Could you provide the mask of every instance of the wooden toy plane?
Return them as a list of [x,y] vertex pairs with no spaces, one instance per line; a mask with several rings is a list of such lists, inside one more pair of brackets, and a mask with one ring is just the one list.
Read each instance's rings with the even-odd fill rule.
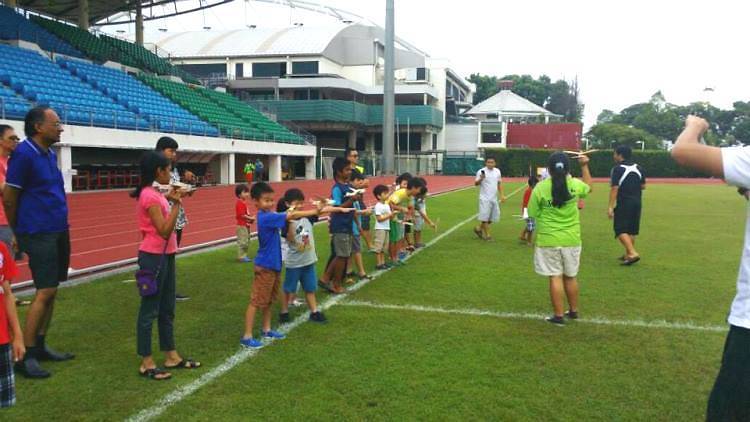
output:
[[581,156],[585,156],[591,153],[599,151],[598,149],[590,149],[592,150],[582,151],[563,151],[564,153],[572,156],[575,158],[577,158]]

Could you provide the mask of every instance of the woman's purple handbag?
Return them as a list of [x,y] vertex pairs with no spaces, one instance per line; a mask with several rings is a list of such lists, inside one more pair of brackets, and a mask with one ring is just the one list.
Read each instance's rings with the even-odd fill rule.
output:
[[155,271],[150,269],[139,269],[135,274],[137,288],[141,297],[148,297],[157,294],[159,290],[158,285],[158,280],[159,274],[164,264],[167,246],[169,242],[167,241],[159,263],[159,265]]

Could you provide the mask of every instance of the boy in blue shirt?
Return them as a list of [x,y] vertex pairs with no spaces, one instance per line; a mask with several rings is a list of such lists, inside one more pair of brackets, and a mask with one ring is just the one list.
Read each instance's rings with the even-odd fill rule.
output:
[[261,337],[268,339],[281,339],[286,338],[284,334],[271,330],[271,304],[279,294],[281,265],[281,241],[280,232],[290,220],[319,215],[320,208],[307,211],[295,211],[283,213],[272,212],[275,203],[273,190],[267,183],[257,182],[251,189],[251,196],[258,210],[256,218],[259,247],[254,263],[254,278],[252,286],[251,299],[246,312],[244,335],[240,342],[242,346],[252,348],[261,348],[264,344],[259,340],[253,337],[253,331],[255,315],[259,308],[262,312],[262,326]]
[[[333,286],[324,283],[323,287],[335,294],[342,294],[345,290],[342,286],[349,258],[352,254],[353,242],[353,230],[354,218],[353,213],[331,213],[329,229],[331,234],[332,258],[327,270],[331,277]],[[342,208],[352,208],[356,197],[347,194],[351,193],[351,188],[348,184],[352,170],[348,161],[342,157],[337,157],[333,163],[335,181],[331,195],[334,206]]]

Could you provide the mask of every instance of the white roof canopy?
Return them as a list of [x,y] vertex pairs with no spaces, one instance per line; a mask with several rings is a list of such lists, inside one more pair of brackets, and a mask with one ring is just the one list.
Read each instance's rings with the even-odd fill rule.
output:
[[559,115],[555,114],[508,90],[502,90],[493,96],[478,104],[465,113],[469,115],[481,115],[496,114],[499,116],[516,116],[520,117],[539,116],[558,117]]

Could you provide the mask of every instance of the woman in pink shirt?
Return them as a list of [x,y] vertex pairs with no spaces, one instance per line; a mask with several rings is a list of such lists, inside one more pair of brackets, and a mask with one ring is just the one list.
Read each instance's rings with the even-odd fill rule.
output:
[[[155,380],[165,380],[171,378],[170,369],[194,369],[200,367],[200,363],[190,359],[184,359],[177,353],[174,340],[173,323],[175,312],[175,257],[177,245],[174,229],[181,205],[181,191],[171,191],[166,197],[152,185],[156,182],[162,185],[170,185],[171,167],[169,161],[160,153],[151,151],[144,154],[140,163],[141,185],[130,195],[138,201],[136,209],[138,226],[142,237],[138,257],[138,267],[158,272],[158,291],[154,295],[142,297],[137,324],[137,350],[142,359],[139,371],[142,376]],[[160,349],[166,357],[163,369],[157,367],[153,359],[151,350],[152,328],[154,319],[158,319],[158,326]],[[174,204],[170,209],[168,200]]]

